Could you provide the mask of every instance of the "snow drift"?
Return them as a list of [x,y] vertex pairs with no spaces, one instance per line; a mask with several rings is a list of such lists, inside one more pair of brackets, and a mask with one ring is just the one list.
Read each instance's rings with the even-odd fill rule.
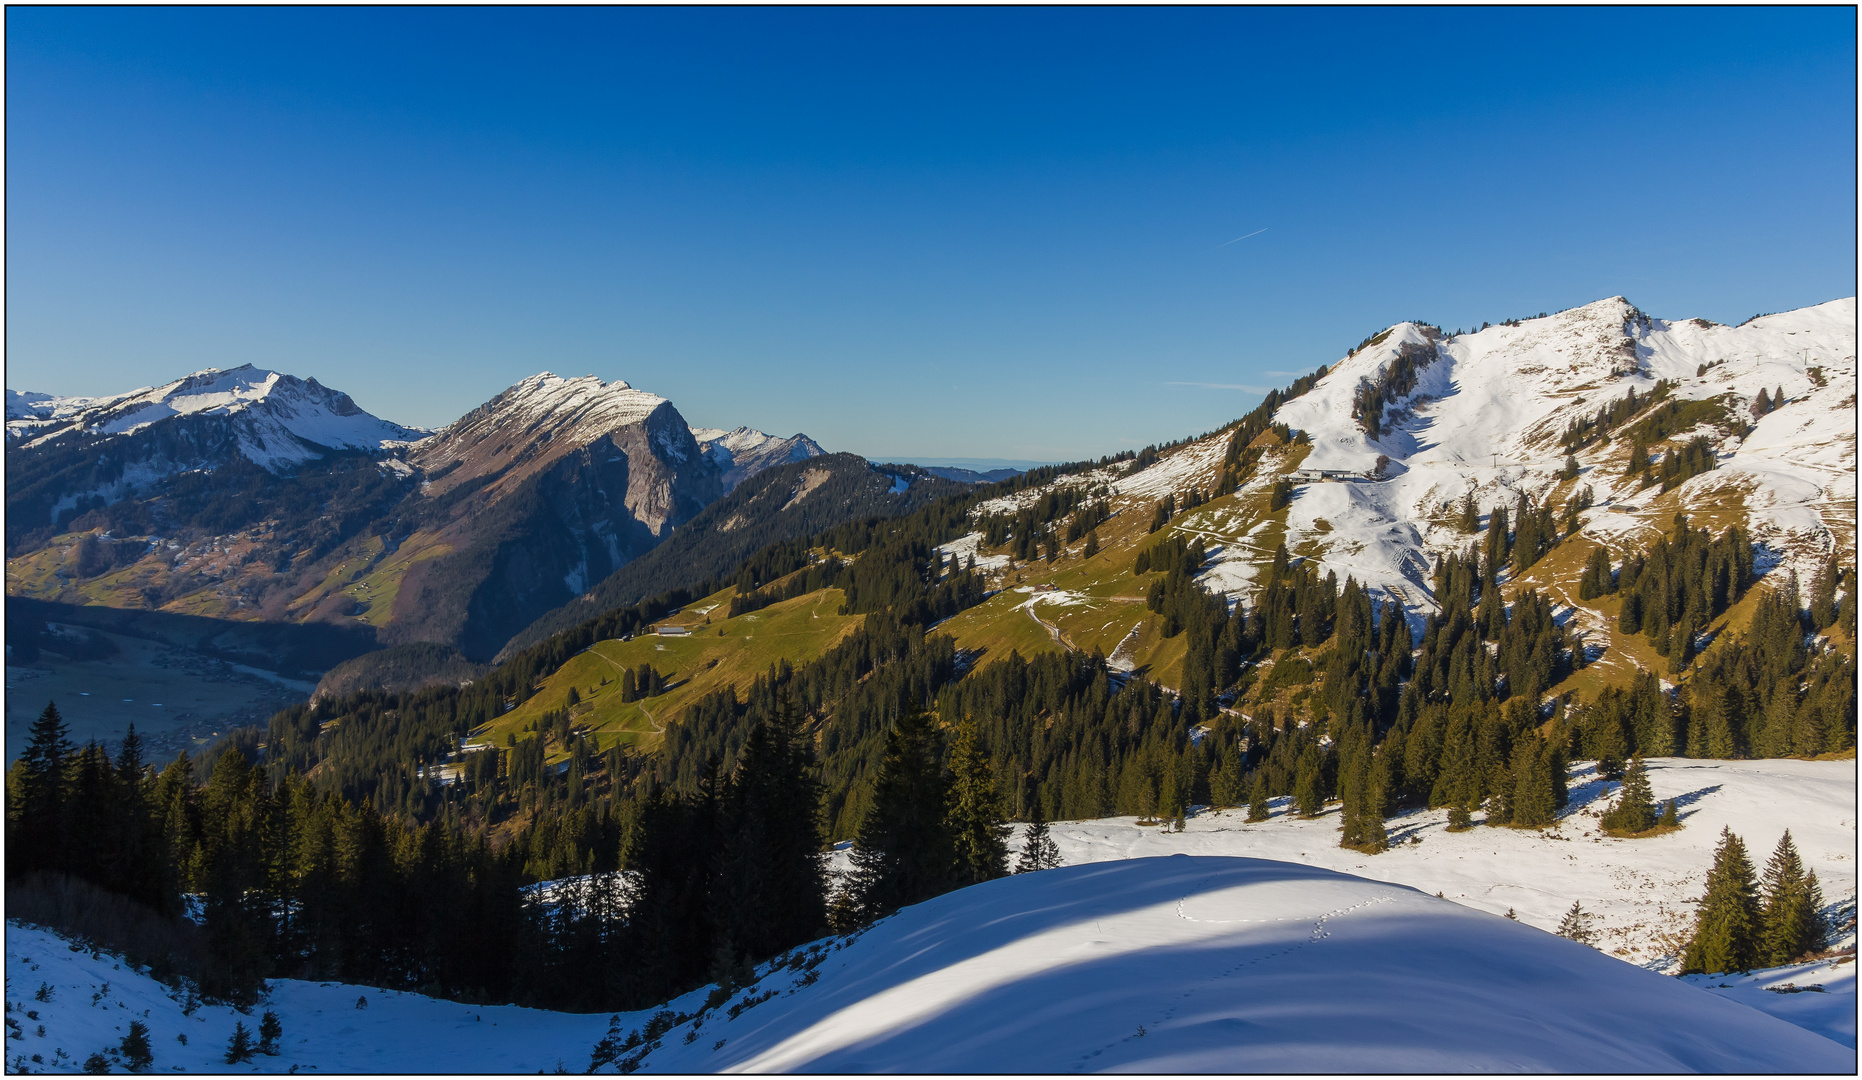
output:
[[779,971],[740,993],[747,999],[774,996],[741,1012],[675,1028],[640,1063],[643,1070],[665,1072],[1077,1072],[1853,1071],[1854,1051],[1822,1036],[1555,936],[1403,887],[1298,864],[1241,858],[1174,856],[1071,867],[1003,879],[933,899],[881,922],[810,972]]

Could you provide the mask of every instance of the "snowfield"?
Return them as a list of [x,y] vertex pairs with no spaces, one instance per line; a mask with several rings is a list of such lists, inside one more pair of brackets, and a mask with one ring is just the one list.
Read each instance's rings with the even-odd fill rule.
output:
[[937,898],[882,921],[823,963],[814,986],[782,972],[762,984],[777,995],[733,1020],[714,1016],[688,1043],[676,1027],[642,1064],[653,1072],[1076,1072],[1853,1071],[1852,1049],[1764,1013],[1610,959],[1587,947],[1411,889],[1308,866],[1264,860],[1182,855],[1076,866],[1004,879]]
[[[662,1036],[637,1062],[643,1072],[1317,1072],[1604,1071],[1854,1072],[1855,954],[1742,976],[1663,977],[1672,959],[1663,937],[1687,923],[1722,824],[1742,834],[1760,865],[1786,826],[1850,927],[1841,943],[1854,948],[1855,763],[1662,759],[1650,763],[1656,796],[1681,798],[1685,829],[1661,838],[1624,842],[1597,837],[1591,817],[1611,795],[1582,769],[1574,775],[1572,808],[1557,829],[1443,831],[1443,815],[1424,811],[1391,821],[1395,849],[1371,858],[1337,847],[1336,811],[1308,822],[1283,816],[1248,826],[1239,811],[1196,814],[1182,834],[1119,819],[1053,825],[1066,866],[958,891],[908,909],[851,938],[827,939],[759,968],[760,981],[706,1014],[702,988],[666,1005],[689,1018]],[[279,1011],[285,1032],[278,1057],[260,1057],[239,1071],[481,1073],[583,1070],[610,1017],[463,1004],[351,985],[274,979],[270,1002],[244,1017],[225,1007],[183,1007],[153,980],[34,928],[8,924],[9,1067],[74,1071],[87,1055],[119,1042],[132,1017],[150,1025],[157,1071],[228,1071],[221,1057],[236,1020],[255,1030],[262,1007]],[[1602,952],[1549,934],[1575,898],[1594,914]],[[619,1034],[644,1027],[652,1009],[618,1016]],[[51,1001],[32,1000],[41,981],[52,985]]]
[[[119,1043],[133,1018],[148,1025],[154,1058],[150,1072],[497,1073],[553,1071],[559,1062],[577,1072],[586,1067],[588,1048],[605,1032],[607,1017],[500,1006],[474,1006],[364,986],[272,979],[270,1001],[244,1016],[225,1006],[199,1006],[189,1015],[167,988],[107,955],[98,958],[41,929],[7,923],[7,1019],[20,1025],[20,1037],[6,1040],[7,1070],[77,1072],[88,1055]],[[236,1023],[244,1023],[255,1039],[260,1013],[267,1007],[279,1013],[283,1030],[278,1057],[257,1056],[251,1064],[230,1067],[222,1058]],[[43,982],[53,987],[49,1001],[39,1002],[33,996]]]
[[1600,833],[1595,817],[1614,802],[1620,784],[1598,780],[1590,762],[1574,768],[1569,783],[1572,801],[1556,827],[1543,830],[1479,827],[1459,833],[1446,832],[1447,810],[1413,811],[1386,822],[1393,848],[1373,857],[1338,846],[1339,812],[1335,806],[1311,821],[1287,816],[1287,799],[1275,799],[1269,821],[1247,825],[1245,809],[1200,813],[1188,819],[1182,834],[1142,825],[1130,817],[1052,824],[1051,833],[1066,865],[1172,854],[1247,856],[1305,863],[1408,885],[1494,915],[1512,910],[1521,922],[1553,932],[1575,900],[1591,915],[1601,950],[1661,973],[1679,971],[1677,945],[1688,929],[1722,828],[1730,827],[1741,836],[1759,870],[1787,827],[1807,868],[1818,874],[1829,907],[1856,899],[1856,782],[1854,761],[1811,762],[1786,759],[1715,761],[1672,758],[1648,760],[1650,782],[1657,800],[1678,799],[1683,829],[1665,836],[1621,841]]

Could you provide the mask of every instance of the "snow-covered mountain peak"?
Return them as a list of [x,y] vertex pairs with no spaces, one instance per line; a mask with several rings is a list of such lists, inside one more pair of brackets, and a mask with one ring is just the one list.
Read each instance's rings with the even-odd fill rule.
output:
[[[1855,300],[1843,299],[1730,327],[1699,319],[1662,321],[1618,296],[1546,316],[1439,338],[1431,328],[1400,324],[1334,365],[1312,390],[1277,410],[1276,419],[1306,433],[1312,447],[1298,463],[1305,477],[1350,473],[1356,481],[1308,483],[1289,511],[1287,544],[1312,550],[1344,577],[1394,585],[1404,596],[1427,597],[1427,567],[1441,551],[1466,545],[1466,537],[1441,525],[1445,507],[1472,493],[1482,509],[1525,496],[1560,501],[1566,452],[1559,438],[1574,421],[1585,422],[1634,391],[1644,399],[1661,385],[1672,400],[1717,402],[1672,438],[1707,437],[1720,466],[1681,485],[1680,506],[1691,497],[1735,497],[1745,504],[1755,538],[1810,551],[1833,543],[1831,525],[1810,508],[1831,491],[1853,487],[1854,461]],[[1577,452],[1581,478],[1602,508],[1592,521],[1602,532],[1644,529],[1638,479],[1624,475],[1629,440],[1591,442]],[[1781,388],[1786,403],[1761,416],[1751,409],[1762,390],[1774,396]],[[1383,458],[1382,481],[1365,480]],[[1608,509],[1619,500],[1638,517]]]
[[361,410],[347,394],[308,380],[246,364],[230,369],[206,368],[169,383],[107,397],[91,398],[8,392],[8,440],[46,441],[75,435],[128,436],[177,417],[221,418],[229,422],[241,454],[270,469],[319,458],[323,448],[377,450],[423,438],[427,433],[383,420]]
[[446,427],[413,451],[412,460],[435,478],[428,489],[436,495],[477,476],[498,472],[501,483],[514,482],[568,453],[586,447],[625,429],[642,427],[653,443],[652,454],[672,464],[699,460],[700,451],[684,421],[667,398],[636,389],[622,379],[607,383],[597,376],[564,377],[545,371],[521,380]]
[[731,430],[712,428],[692,428],[692,434],[702,451],[720,467],[727,492],[743,480],[770,467],[824,455],[827,451],[802,432],[785,439],[745,426]]
[[532,426],[546,422],[552,425],[592,430],[602,425],[616,427],[641,421],[668,400],[658,395],[636,389],[624,380],[605,382],[597,376],[564,377],[545,371],[521,380],[443,430],[450,433],[491,422],[499,424],[518,423]]

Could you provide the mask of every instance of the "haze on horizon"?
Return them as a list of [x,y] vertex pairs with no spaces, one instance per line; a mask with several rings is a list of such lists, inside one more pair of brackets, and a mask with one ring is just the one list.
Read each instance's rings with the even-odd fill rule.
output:
[[17,8],[8,12],[8,387],[66,394],[113,393],[244,362],[318,379],[397,423],[440,426],[536,370],[623,380],[672,399],[692,424],[808,433],[827,447],[881,459],[1094,457],[1214,428],[1384,325],[1418,317],[1454,330],[1623,295],[1656,316],[1730,322],[1855,294],[1855,11],[1849,8],[1635,9],[183,9]]

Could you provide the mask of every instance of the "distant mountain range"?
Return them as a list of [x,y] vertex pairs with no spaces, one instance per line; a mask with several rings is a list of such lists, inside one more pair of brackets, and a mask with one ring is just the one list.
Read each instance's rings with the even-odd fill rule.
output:
[[[691,429],[670,401],[626,384],[543,373],[527,378],[437,432],[399,425],[364,412],[348,395],[311,381],[250,366],[204,371],[161,386],[95,399],[7,390],[7,593],[70,605],[103,606],[247,621],[322,622],[370,628],[380,645],[427,642],[453,647],[474,660],[489,659],[513,634],[649,553],[704,510],[770,469],[825,457],[827,451],[803,433],[781,439],[753,429]],[[835,455],[816,471],[862,488],[856,476],[871,476],[874,498],[815,496],[797,528],[822,529],[845,515],[895,512],[944,487],[912,489],[911,467],[875,470],[853,455]],[[779,517],[803,498],[757,501],[759,491],[736,502],[721,535],[773,539],[788,532],[753,517]]]

